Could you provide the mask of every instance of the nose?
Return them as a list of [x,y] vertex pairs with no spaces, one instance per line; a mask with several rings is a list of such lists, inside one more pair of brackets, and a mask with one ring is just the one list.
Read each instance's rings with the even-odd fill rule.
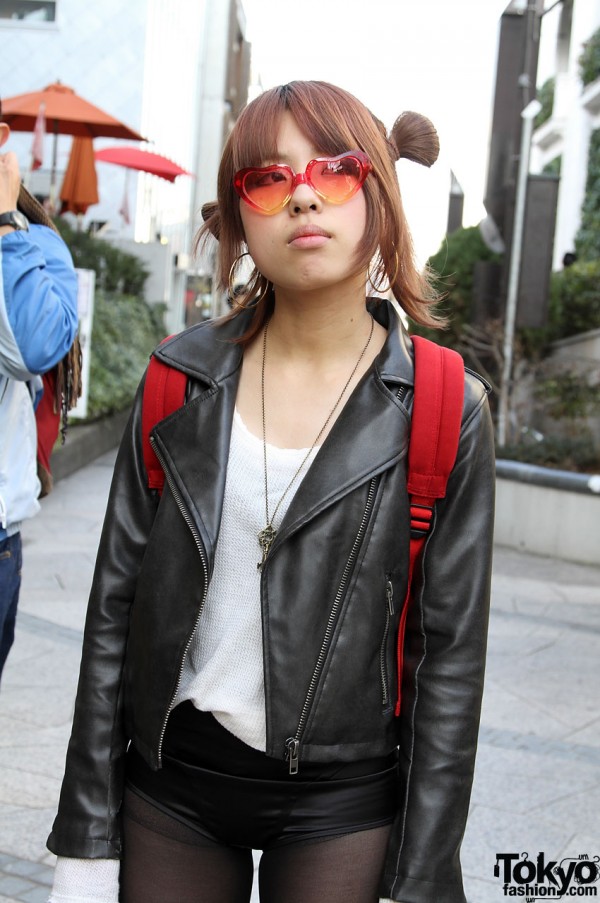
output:
[[297,215],[307,212],[310,210],[317,212],[322,209],[322,203],[320,198],[311,187],[306,177],[306,173],[300,173],[295,175],[292,190],[292,194],[288,205],[290,214]]

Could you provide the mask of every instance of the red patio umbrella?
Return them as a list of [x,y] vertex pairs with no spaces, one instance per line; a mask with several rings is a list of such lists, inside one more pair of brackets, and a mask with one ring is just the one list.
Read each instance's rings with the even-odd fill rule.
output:
[[95,160],[113,164],[155,175],[172,182],[180,175],[194,176],[193,175],[168,158],[162,155],[131,146],[115,147],[110,146],[95,152]]

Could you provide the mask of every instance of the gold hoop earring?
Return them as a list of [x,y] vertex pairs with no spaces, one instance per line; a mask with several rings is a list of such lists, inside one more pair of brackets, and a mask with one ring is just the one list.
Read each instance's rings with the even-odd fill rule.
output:
[[236,292],[233,285],[233,279],[234,273],[240,262],[245,256],[250,256],[248,251],[238,255],[234,260],[230,268],[228,278],[228,286],[229,296],[234,303],[235,303]]
[[[234,305],[240,309],[246,309],[252,300],[261,280],[265,279],[265,284],[261,293],[254,303],[257,305],[265,298],[269,291],[270,287],[270,282],[255,267],[248,280],[245,284],[246,291],[242,292],[236,291],[233,282],[234,273],[241,260],[246,256],[250,256],[250,252],[244,252],[235,258],[230,268],[228,278],[228,287],[229,297]],[[242,300],[238,300],[238,296],[242,296]]]
[[367,271],[367,277],[373,290],[383,295],[387,294],[391,289],[396,280],[399,269],[399,260],[397,251],[395,251],[395,268],[393,277],[389,279],[388,287],[382,288],[379,283],[385,275],[385,265],[381,256],[372,274],[370,265]]
[[372,273],[370,264],[367,273],[367,278],[372,289],[372,290],[381,294],[385,294],[391,289],[391,283],[385,289],[382,289],[376,280],[381,280],[382,276],[384,276],[385,272],[382,266],[382,262],[375,268],[375,274]]

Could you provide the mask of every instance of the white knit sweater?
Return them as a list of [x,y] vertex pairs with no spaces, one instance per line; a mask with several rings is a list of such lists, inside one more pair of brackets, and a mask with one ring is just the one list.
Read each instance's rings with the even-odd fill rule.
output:
[[[190,698],[199,709],[212,712],[215,718],[234,735],[251,747],[265,751],[266,735],[260,590],[261,571],[256,567],[262,555],[257,534],[266,526],[263,451],[263,442],[249,432],[236,410],[234,418],[219,536],[215,554],[214,570],[202,614],[188,654],[175,704]],[[297,469],[307,454],[308,449],[284,449],[267,445],[269,511],[271,516]],[[275,528],[279,526],[298,486],[317,452],[315,448],[277,510]]]
[[[181,681],[174,705],[190,698],[199,709],[212,712],[222,725],[249,746],[264,751],[266,744],[262,634],[259,562],[262,556],[257,534],[266,526],[263,451],[262,440],[251,434],[235,411],[227,470],[222,517],[213,572],[202,614],[185,662]],[[59,857],[55,873],[54,886],[48,903],[118,903],[118,860],[88,860]],[[273,513],[308,449],[283,449],[267,444],[269,512]],[[301,481],[318,450],[317,446],[311,452],[304,466],[277,510],[274,526],[278,527]]]

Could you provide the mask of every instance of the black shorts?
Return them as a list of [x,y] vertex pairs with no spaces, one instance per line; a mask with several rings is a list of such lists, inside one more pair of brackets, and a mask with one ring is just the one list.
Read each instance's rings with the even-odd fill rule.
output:
[[350,763],[302,763],[300,775],[289,775],[287,765],[247,746],[219,724],[211,714],[198,711],[190,702],[184,702],[171,713],[163,745],[163,768],[154,772],[132,746],[127,754],[127,784],[129,789],[165,813],[213,842],[259,850],[272,849],[285,844],[347,834],[392,823],[398,804],[398,772],[396,755]]

